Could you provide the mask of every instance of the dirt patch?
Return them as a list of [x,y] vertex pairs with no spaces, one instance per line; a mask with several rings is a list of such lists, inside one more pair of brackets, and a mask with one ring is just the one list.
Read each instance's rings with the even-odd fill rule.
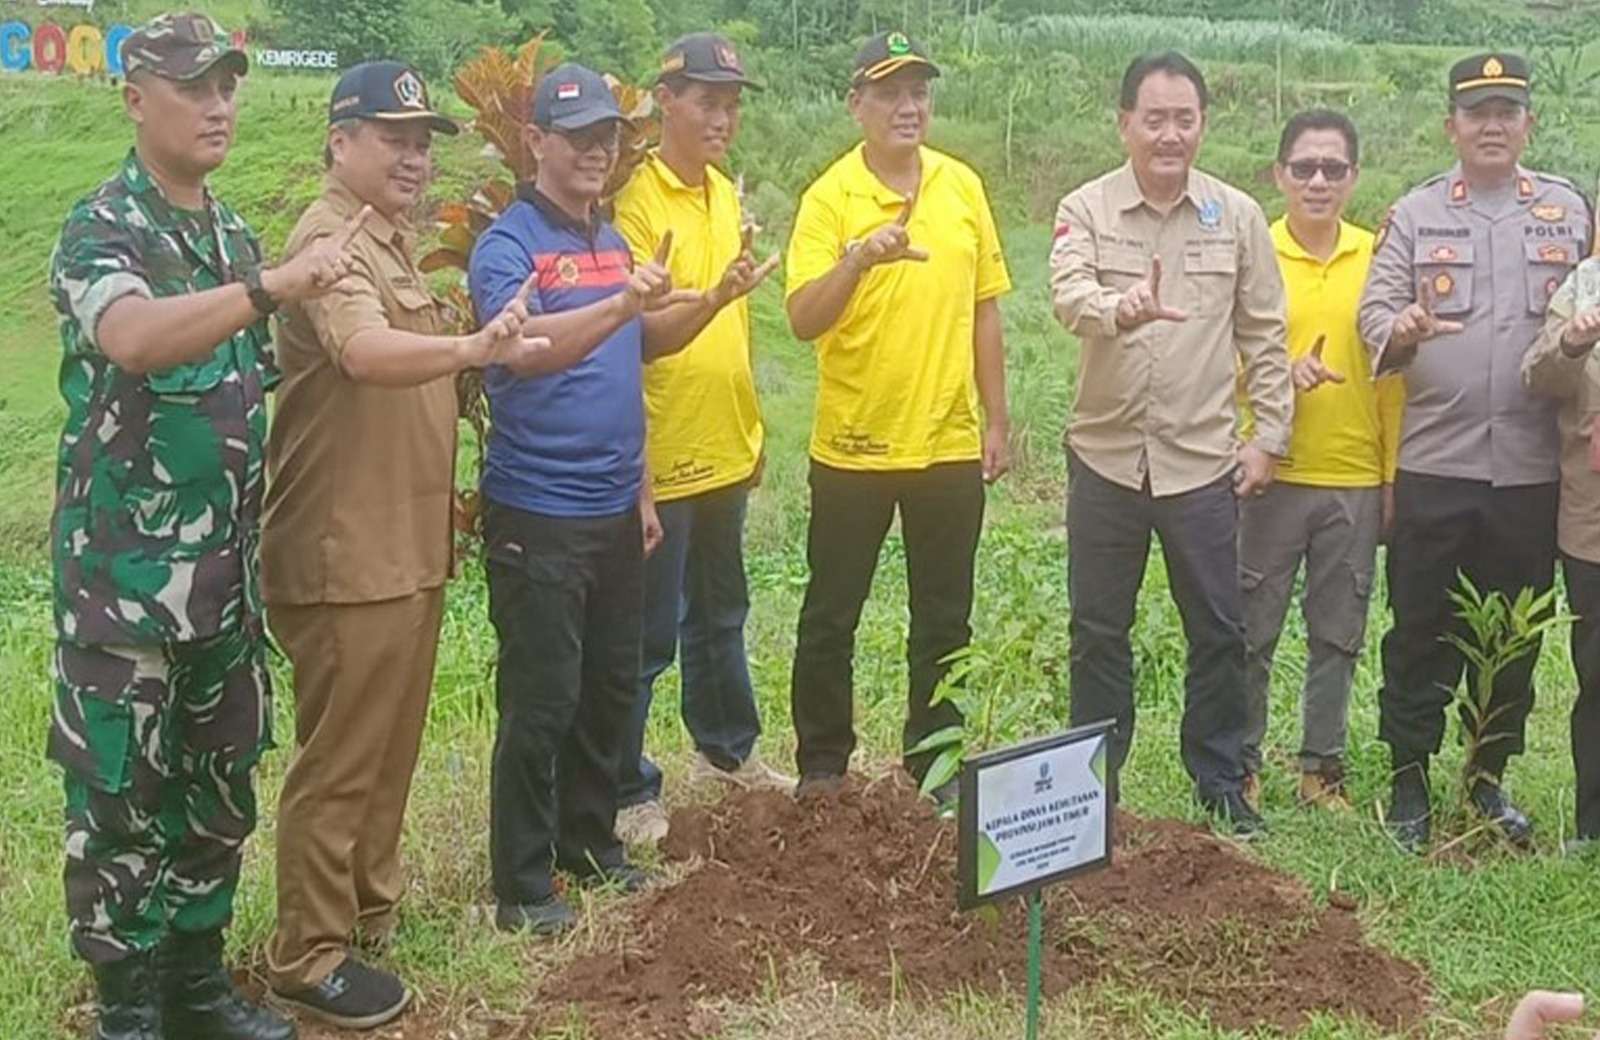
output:
[[[540,1001],[557,1014],[577,1003],[596,1035],[623,1040],[690,1037],[717,1031],[710,1003],[754,997],[795,956],[813,958],[825,978],[855,986],[869,1003],[961,991],[1021,991],[1026,977],[1025,921],[1019,904],[991,917],[958,913],[954,905],[954,830],[908,788],[887,780],[801,801],[777,793],[739,793],[714,806],[677,811],[664,851],[669,859],[702,861],[682,882],[640,897],[621,948],[581,956],[545,982]],[[1047,903],[1044,979],[1047,996],[1101,981],[1140,986],[1233,1030],[1264,1026],[1292,1034],[1317,1012],[1363,1018],[1384,1029],[1404,1030],[1422,1015],[1430,989],[1420,969],[1368,945],[1350,912],[1316,906],[1302,885],[1245,857],[1232,845],[1193,825],[1119,815],[1116,867],[1051,890]]]

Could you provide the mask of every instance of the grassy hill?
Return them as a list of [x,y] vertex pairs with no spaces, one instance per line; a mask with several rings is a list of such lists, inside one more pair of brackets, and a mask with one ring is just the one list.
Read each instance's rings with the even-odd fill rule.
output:
[[[8,75],[0,78],[0,129],[7,151],[0,187],[0,513],[0,931],[9,955],[0,958],[0,1035],[10,1040],[55,1040],[81,1026],[87,976],[68,956],[61,905],[59,777],[41,755],[49,715],[47,566],[43,554],[59,409],[53,383],[59,348],[43,284],[50,247],[68,204],[111,172],[129,143],[116,96],[105,86]],[[1336,885],[1361,899],[1363,924],[1378,941],[1428,967],[1439,997],[1429,1037],[1480,1036],[1510,993],[1539,984],[1600,991],[1592,941],[1600,916],[1592,865],[1554,853],[1572,809],[1565,718],[1574,687],[1563,646],[1548,645],[1540,668],[1542,700],[1513,782],[1542,828],[1540,859],[1469,845],[1470,857],[1424,865],[1393,850],[1370,811],[1383,792],[1386,754],[1375,738],[1376,650],[1362,661],[1352,719],[1351,780],[1362,813],[1338,820],[1294,811],[1290,773],[1274,764],[1266,783],[1274,836],[1257,854],[1323,893]],[[939,140],[979,165],[994,185],[1017,290],[1005,303],[1019,469],[994,495],[978,566],[977,644],[995,663],[980,680],[1029,706],[1015,736],[1058,728],[1065,716],[1066,619],[1059,438],[1072,391],[1076,346],[1050,318],[1044,274],[1049,203],[1076,180],[1116,160],[1108,110],[1080,104],[1105,84],[1098,79],[1033,125],[1008,174],[1003,128],[984,118],[944,119]],[[480,573],[472,566],[451,591],[436,691],[405,846],[412,878],[395,961],[424,994],[427,1019],[482,1037],[496,1017],[516,1019],[539,977],[595,940],[588,932],[559,947],[489,936],[470,909],[487,898],[486,802],[493,649]],[[814,379],[809,351],[789,337],[771,284],[755,300],[758,377],[772,441],[769,479],[752,506],[748,554],[754,601],[749,634],[770,759],[786,765],[793,745],[786,700],[794,624],[804,580],[805,448]],[[325,80],[257,77],[246,84],[238,145],[214,184],[277,248],[300,209],[317,191]],[[1351,97],[1372,137],[1360,211],[1373,218],[1404,185],[1444,163],[1436,96],[1394,86],[1413,60],[1437,84],[1441,53],[1361,50],[1358,83],[1291,80],[1289,99]],[[1184,647],[1159,564],[1151,567],[1135,637],[1141,734],[1123,781],[1127,804],[1140,812],[1197,819],[1176,754]],[[762,251],[778,248],[793,193],[851,136],[836,104],[755,103],[734,165],[751,173],[755,203],[770,220]],[[869,766],[893,760],[904,699],[905,590],[898,539],[891,539],[857,645],[858,724]],[[1274,133],[1272,79],[1259,64],[1217,62],[1217,122],[1203,162],[1263,194]],[[1222,1037],[1181,1005],[1128,993],[1084,992],[1060,1000],[1048,1036]],[[245,964],[256,964],[273,917],[271,810],[288,753],[280,747],[262,771],[263,828],[250,848],[233,941]],[[1286,633],[1275,690],[1272,761],[1285,762],[1297,736],[1303,633],[1297,618]],[[894,1015],[860,1010],[836,994],[786,1036],[902,1036]],[[1540,157],[1580,175],[1593,154],[1573,117],[1578,101],[1551,104]],[[650,740],[676,782],[691,755],[676,715],[675,676],[659,688]],[[967,1035],[955,1023],[982,1020],[984,1035],[1020,1035],[1021,1007],[1003,1000],[958,1013],[934,1005],[917,1011],[951,1035]],[[436,197],[454,196],[488,166],[473,137],[441,143]],[[1321,1040],[1372,1040],[1371,1028],[1328,1020],[1303,1034]],[[290,676],[280,671],[279,744],[290,740]],[[613,919],[615,897],[597,896],[584,909],[598,921]],[[961,69],[940,101],[961,117]],[[1455,761],[1452,749],[1438,771],[1439,800]]]

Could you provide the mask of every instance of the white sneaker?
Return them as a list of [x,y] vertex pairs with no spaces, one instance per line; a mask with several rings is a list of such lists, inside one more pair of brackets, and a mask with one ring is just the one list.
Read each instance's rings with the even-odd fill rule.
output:
[[727,784],[743,790],[774,790],[791,791],[795,785],[795,778],[786,775],[767,765],[756,752],[752,752],[750,756],[735,769],[730,771],[720,768],[702,753],[697,754],[691,769],[690,783],[699,784],[713,781]]
[[614,830],[617,838],[626,845],[637,846],[653,846],[665,838],[669,831],[669,819],[659,800],[652,799],[648,801],[620,809],[617,814]]

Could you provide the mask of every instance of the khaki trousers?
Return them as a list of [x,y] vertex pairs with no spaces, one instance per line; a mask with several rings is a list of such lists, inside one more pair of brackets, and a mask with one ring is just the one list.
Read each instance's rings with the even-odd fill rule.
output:
[[277,823],[278,923],[266,954],[271,985],[278,990],[314,987],[341,963],[358,928],[369,939],[391,931],[404,884],[399,861],[399,839],[430,695],[444,599],[443,587],[392,600],[362,604],[268,605],[268,623],[293,664],[297,747],[283,785]]

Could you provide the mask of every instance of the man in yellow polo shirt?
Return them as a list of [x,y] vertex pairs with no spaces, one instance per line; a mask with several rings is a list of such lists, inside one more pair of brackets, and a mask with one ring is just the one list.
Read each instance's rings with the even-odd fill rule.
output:
[[661,522],[663,541],[646,563],[643,651],[639,693],[623,749],[617,833],[625,842],[648,843],[665,836],[668,820],[660,804],[662,771],[644,755],[643,740],[655,680],[670,666],[681,642],[682,716],[698,751],[693,774],[746,787],[787,787],[793,780],[766,767],[754,751],[760,727],[747,661],[743,630],[749,604],[741,545],[747,497],[759,477],[763,448],[763,427],[753,379],[746,294],[776,266],[777,258],[755,266],[734,185],[715,164],[723,162],[737,132],[742,91],[753,87],[731,42],[711,33],[694,33],[673,42],[664,55],[655,95],[662,117],[661,146],[648,154],[617,200],[615,222],[640,262],[650,260],[669,231],[674,236],[669,262],[674,285],[707,290],[700,304],[669,309],[663,317],[700,330],[684,351],[648,364],[644,377],[650,487]]
[[[815,342],[819,379],[811,446],[811,507],[807,551],[811,574],[799,622],[792,692],[801,793],[831,786],[845,773],[854,747],[852,669],[854,634],[884,538],[899,509],[910,593],[910,697],[903,737],[905,749],[960,718],[952,705],[929,706],[931,695],[948,668],[943,659],[969,642],[976,548],[984,509],[984,482],[998,479],[1008,466],[1003,344],[998,299],[1011,285],[982,181],[967,165],[923,145],[932,111],[931,80],[940,73],[920,46],[898,31],[871,37],[857,53],[848,104],[864,138],[813,182],[802,197],[787,255],[787,311],[795,336]],[[928,755],[907,757],[906,768],[920,781],[929,765]]]
[[1297,572],[1304,560],[1306,575],[1303,609],[1309,643],[1302,707],[1299,798],[1302,803],[1349,809],[1343,790],[1343,756],[1350,689],[1364,638],[1378,539],[1391,514],[1404,386],[1396,375],[1375,381],[1357,327],[1358,305],[1373,251],[1373,234],[1341,219],[1358,176],[1358,137],[1354,125],[1341,113],[1315,109],[1292,116],[1281,135],[1274,177],[1287,202],[1287,214],[1270,228],[1287,295],[1288,347],[1296,393],[1289,453],[1279,464],[1276,481],[1261,495],[1241,502],[1239,545],[1246,637],[1247,726],[1245,739],[1246,799],[1258,802],[1272,663]]

